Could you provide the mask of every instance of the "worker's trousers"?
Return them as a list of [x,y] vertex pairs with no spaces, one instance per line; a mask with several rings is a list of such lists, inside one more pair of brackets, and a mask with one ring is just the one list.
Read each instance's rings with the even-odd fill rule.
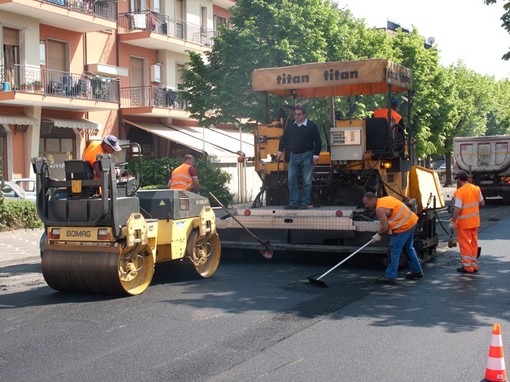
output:
[[[313,169],[314,165],[313,160],[313,151],[308,151],[300,154],[290,153],[288,179],[289,197],[289,205],[292,206],[309,205],[311,196],[312,186]],[[299,195],[298,176],[301,175],[303,179],[303,183],[301,199],[301,203],[299,203]]]
[[392,234],[390,241],[390,262],[387,267],[385,274],[385,276],[391,279],[397,279],[400,256],[403,248],[406,252],[410,271],[416,273],[423,273],[422,268],[417,255],[414,245],[414,233],[417,225],[408,230],[400,233]]
[[478,249],[478,243],[477,238],[478,228],[470,228],[466,229],[458,228],[457,231],[457,241],[459,245],[460,253],[460,258],[461,264],[467,272],[473,272],[478,270],[478,263],[477,259]]

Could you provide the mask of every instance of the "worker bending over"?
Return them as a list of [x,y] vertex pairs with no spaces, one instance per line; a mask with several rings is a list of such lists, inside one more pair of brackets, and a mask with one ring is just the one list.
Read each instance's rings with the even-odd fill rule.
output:
[[406,279],[411,280],[415,280],[423,277],[423,271],[418,258],[414,245],[414,234],[418,220],[418,216],[408,207],[401,201],[391,196],[387,196],[378,198],[373,192],[364,193],[363,202],[367,209],[375,210],[377,218],[379,219],[379,227],[378,231],[372,238],[374,242],[382,240],[382,235],[389,233],[391,236],[389,246],[391,250],[390,257],[390,262],[387,267],[384,277],[378,278],[375,282],[390,284],[395,284],[397,276],[400,257],[403,248],[406,253],[409,261],[410,271],[405,274]]

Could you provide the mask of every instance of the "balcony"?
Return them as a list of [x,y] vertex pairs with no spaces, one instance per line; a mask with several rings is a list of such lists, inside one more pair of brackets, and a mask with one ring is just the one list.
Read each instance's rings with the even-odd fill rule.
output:
[[93,110],[117,110],[119,106],[119,82],[107,77],[88,75],[84,73],[80,74],[44,69],[36,66],[24,65],[15,65],[13,69],[7,69],[0,65],[0,80],[3,90],[0,94],[0,103],[25,106],[33,106],[54,107],[64,109],[92,111]]
[[0,3],[0,11],[10,12],[15,14],[28,15],[39,20],[40,23],[78,32],[88,32],[105,30],[113,30],[117,28],[118,9],[117,5],[117,1],[103,0],[5,0]]
[[126,13],[119,15],[119,32],[121,42],[151,49],[164,50],[169,50],[183,53],[187,50],[204,51],[210,49],[213,43],[213,39],[216,35],[215,30],[205,29],[198,25],[185,22],[181,20],[158,13],[148,11],[146,12]]
[[182,117],[187,115],[186,109],[186,102],[178,97],[177,93],[173,88],[164,86],[142,86],[138,87],[129,87],[120,89],[121,101],[121,107],[124,115],[133,115],[159,117]]
[[229,9],[237,3],[237,1],[235,0],[212,0],[213,4],[225,9]]

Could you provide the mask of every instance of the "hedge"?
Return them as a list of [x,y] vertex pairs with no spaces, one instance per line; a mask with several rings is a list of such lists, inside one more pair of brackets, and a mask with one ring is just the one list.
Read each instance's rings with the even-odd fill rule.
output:
[[43,224],[38,215],[35,203],[33,201],[23,200],[15,200],[3,199],[0,203],[0,231],[9,231],[19,229],[32,229],[43,228]]

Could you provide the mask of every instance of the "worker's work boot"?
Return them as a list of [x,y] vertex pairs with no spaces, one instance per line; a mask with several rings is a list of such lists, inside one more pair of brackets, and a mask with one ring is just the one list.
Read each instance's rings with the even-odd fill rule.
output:
[[464,273],[476,273],[478,272],[478,268],[473,269],[473,271],[470,271],[463,267],[458,267],[457,270],[457,272]]
[[407,272],[405,275],[406,279],[409,280],[414,280],[421,279],[423,276],[424,275],[423,272]]
[[397,283],[396,279],[394,279],[386,277],[378,277],[375,281],[375,283],[386,284],[392,284],[392,285]]

